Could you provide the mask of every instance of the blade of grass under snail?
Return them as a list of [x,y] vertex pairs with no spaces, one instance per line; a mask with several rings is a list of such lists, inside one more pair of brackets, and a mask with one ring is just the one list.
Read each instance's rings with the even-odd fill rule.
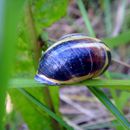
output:
[[[85,85],[90,86],[94,86],[103,88],[106,87],[104,88],[109,88],[123,90],[130,90],[130,80],[118,80],[106,79],[108,80],[102,79],[94,79],[90,80],[87,80],[81,83],[75,84],[76,86],[81,86]],[[28,79],[20,78],[16,78],[18,79],[14,79],[10,80],[9,85],[10,90],[12,88],[27,88],[31,87],[29,88],[33,87],[31,88],[38,87],[47,87],[47,85],[41,84],[37,82],[33,79]],[[68,86],[73,86],[74,84],[72,84]],[[50,86],[53,87],[55,86]]]
[[106,107],[117,119],[122,125],[123,127],[124,125],[124,128],[128,129],[126,130],[130,129],[130,123],[128,121],[123,115],[112,103],[109,99],[104,93],[102,93],[104,92],[99,89],[95,87],[88,87],[91,92],[103,103]]
[[53,112],[46,106],[38,100],[32,95],[28,92],[25,90],[21,88],[17,89],[29,100],[40,108],[54,119],[68,130],[73,130],[73,128],[66,124],[65,121],[61,120],[63,119],[58,116]]
[[87,11],[86,11],[83,3],[82,0],[77,0],[77,3],[81,12],[82,15],[86,26],[90,35],[90,36],[95,37],[95,33],[92,27],[88,17]]

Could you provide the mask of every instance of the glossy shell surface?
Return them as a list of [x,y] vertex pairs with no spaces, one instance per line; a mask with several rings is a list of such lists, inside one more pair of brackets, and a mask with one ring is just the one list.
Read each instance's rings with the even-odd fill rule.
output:
[[40,60],[37,75],[36,73],[35,79],[41,83],[43,83],[51,85],[69,84],[79,82],[88,79],[94,78],[102,74],[108,67],[111,61],[111,56],[110,49],[102,42],[98,39],[90,37],[88,37],[82,34],[70,34],[62,37],[54,44],[49,48],[46,51]]

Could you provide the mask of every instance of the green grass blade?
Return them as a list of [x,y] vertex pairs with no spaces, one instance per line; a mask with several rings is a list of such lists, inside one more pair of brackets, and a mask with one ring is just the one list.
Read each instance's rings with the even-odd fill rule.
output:
[[[130,80],[117,80],[107,79],[109,80],[101,79],[93,79],[91,80],[87,80],[81,83],[74,84],[68,85],[70,86],[74,86],[72,85],[79,86],[85,85],[89,86],[93,86],[105,88],[109,88],[123,90],[130,90]],[[10,80],[9,86],[10,90],[12,88],[27,88],[31,87],[29,88],[38,87],[47,87],[45,86],[47,85],[38,83],[33,79],[26,79],[21,78],[17,79],[14,79]],[[52,87],[54,87],[53,85]]]
[[5,105],[6,93],[8,85],[8,81],[10,77],[12,66],[13,61],[15,54],[14,56],[15,49],[16,37],[16,33],[17,25],[21,16],[22,8],[24,4],[24,0],[20,0],[16,1],[12,0],[0,0],[0,61],[1,59],[0,68],[0,130],[2,130],[4,129],[5,117]]
[[117,47],[121,45],[126,44],[130,41],[130,31],[126,31],[128,32],[124,32],[115,37],[107,38],[102,39],[103,43],[104,42],[111,48]]
[[78,4],[80,10],[84,20],[86,27],[87,28],[90,35],[90,36],[95,37],[95,33],[93,29],[89,20],[87,12],[82,1],[83,0],[77,0],[77,4]]
[[109,72],[110,77],[116,79],[130,79],[130,75],[125,74],[117,72]]
[[[126,91],[121,91],[119,96],[117,93],[117,99],[115,100],[115,104],[118,108],[118,109],[122,111],[125,107],[127,102],[130,97],[130,93]],[[117,130],[122,130],[123,128],[123,127],[119,125],[115,127]]]
[[60,100],[59,96],[57,98],[56,95],[59,95],[59,91],[59,87],[53,87],[49,86],[48,88],[52,102],[54,108],[54,112],[58,115],[61,116],[60,112],[59,111],[60,104]]
[[99,89],[95,87],[88,87],[91,92],[103,103],[106,107],[117,119],[122,125],[122,127],[123,125],[125,129],[129,130],[130,128],[130,123],[128,121],[123,115],[112,103],[106,95]]
[[121,110],[123,110],[125,105],[126,105],[127,102],[130,97],[130,93],[126,91],[122,91],[120,94],[120,98],[119,96],[118,99],[116,103],[117,107]]
[[40,108],[47,113],[49,114],[47,115],[49,115],[59,123],[69,130],[73,130],[73,128],[66,124],[65,121],[64,121],[60,118],[54,113],[46,106],[38,100],[32,95],[26,91],[27,90],[21,89],[19,88],[18,90],[29,100]]
[[112,28],[111,14],[110,4],[110,0],[104,0],[104,5],[105,19],[105,27],[106,25],[105,29],[106,27],[106,32],[108,36],[110,35]]
[[42,84],[41,84],[37,82],[33,79],[17,78],[15,79],[10,80],[9,84],[10,88],[26,88],[26,87],[28,88],[31,87],[29,88],[34,87],[46,87],[46,85]]

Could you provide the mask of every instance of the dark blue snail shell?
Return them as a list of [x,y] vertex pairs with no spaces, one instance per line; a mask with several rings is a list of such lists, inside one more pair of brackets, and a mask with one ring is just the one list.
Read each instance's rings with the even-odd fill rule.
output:
[[54,44],[49,48],[47,50],[40,60],[37,75],[36,73],[35,79],[41,83],[50,84],[48,85],[65,84],[69,84],[79,82],[88,79],[94,78],[102,74],[108,67],[111,61],[111,56],[110,49],[102,42],[98,39],[86,36],[87,35],[79,34],[68,34],[70,35],[66,35],[61,38]]

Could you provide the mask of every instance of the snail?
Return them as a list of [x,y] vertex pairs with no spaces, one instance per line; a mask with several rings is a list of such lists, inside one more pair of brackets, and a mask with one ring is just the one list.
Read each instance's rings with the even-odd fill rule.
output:
[[103,73],[104,73],[110,64],[111,60],[111,53],[109,48],[100,40],[96,38],[89,37],[83,34],[68,34],[66,35],[61,37],[58,41],[48,48],[42,56],[39,62],[38,71],[36,75],[35,76],[35,80],[41,83],[47,84],[49,85],[53,85],[70,84],[80,82],[84,80],[91,79],[97,77]]

